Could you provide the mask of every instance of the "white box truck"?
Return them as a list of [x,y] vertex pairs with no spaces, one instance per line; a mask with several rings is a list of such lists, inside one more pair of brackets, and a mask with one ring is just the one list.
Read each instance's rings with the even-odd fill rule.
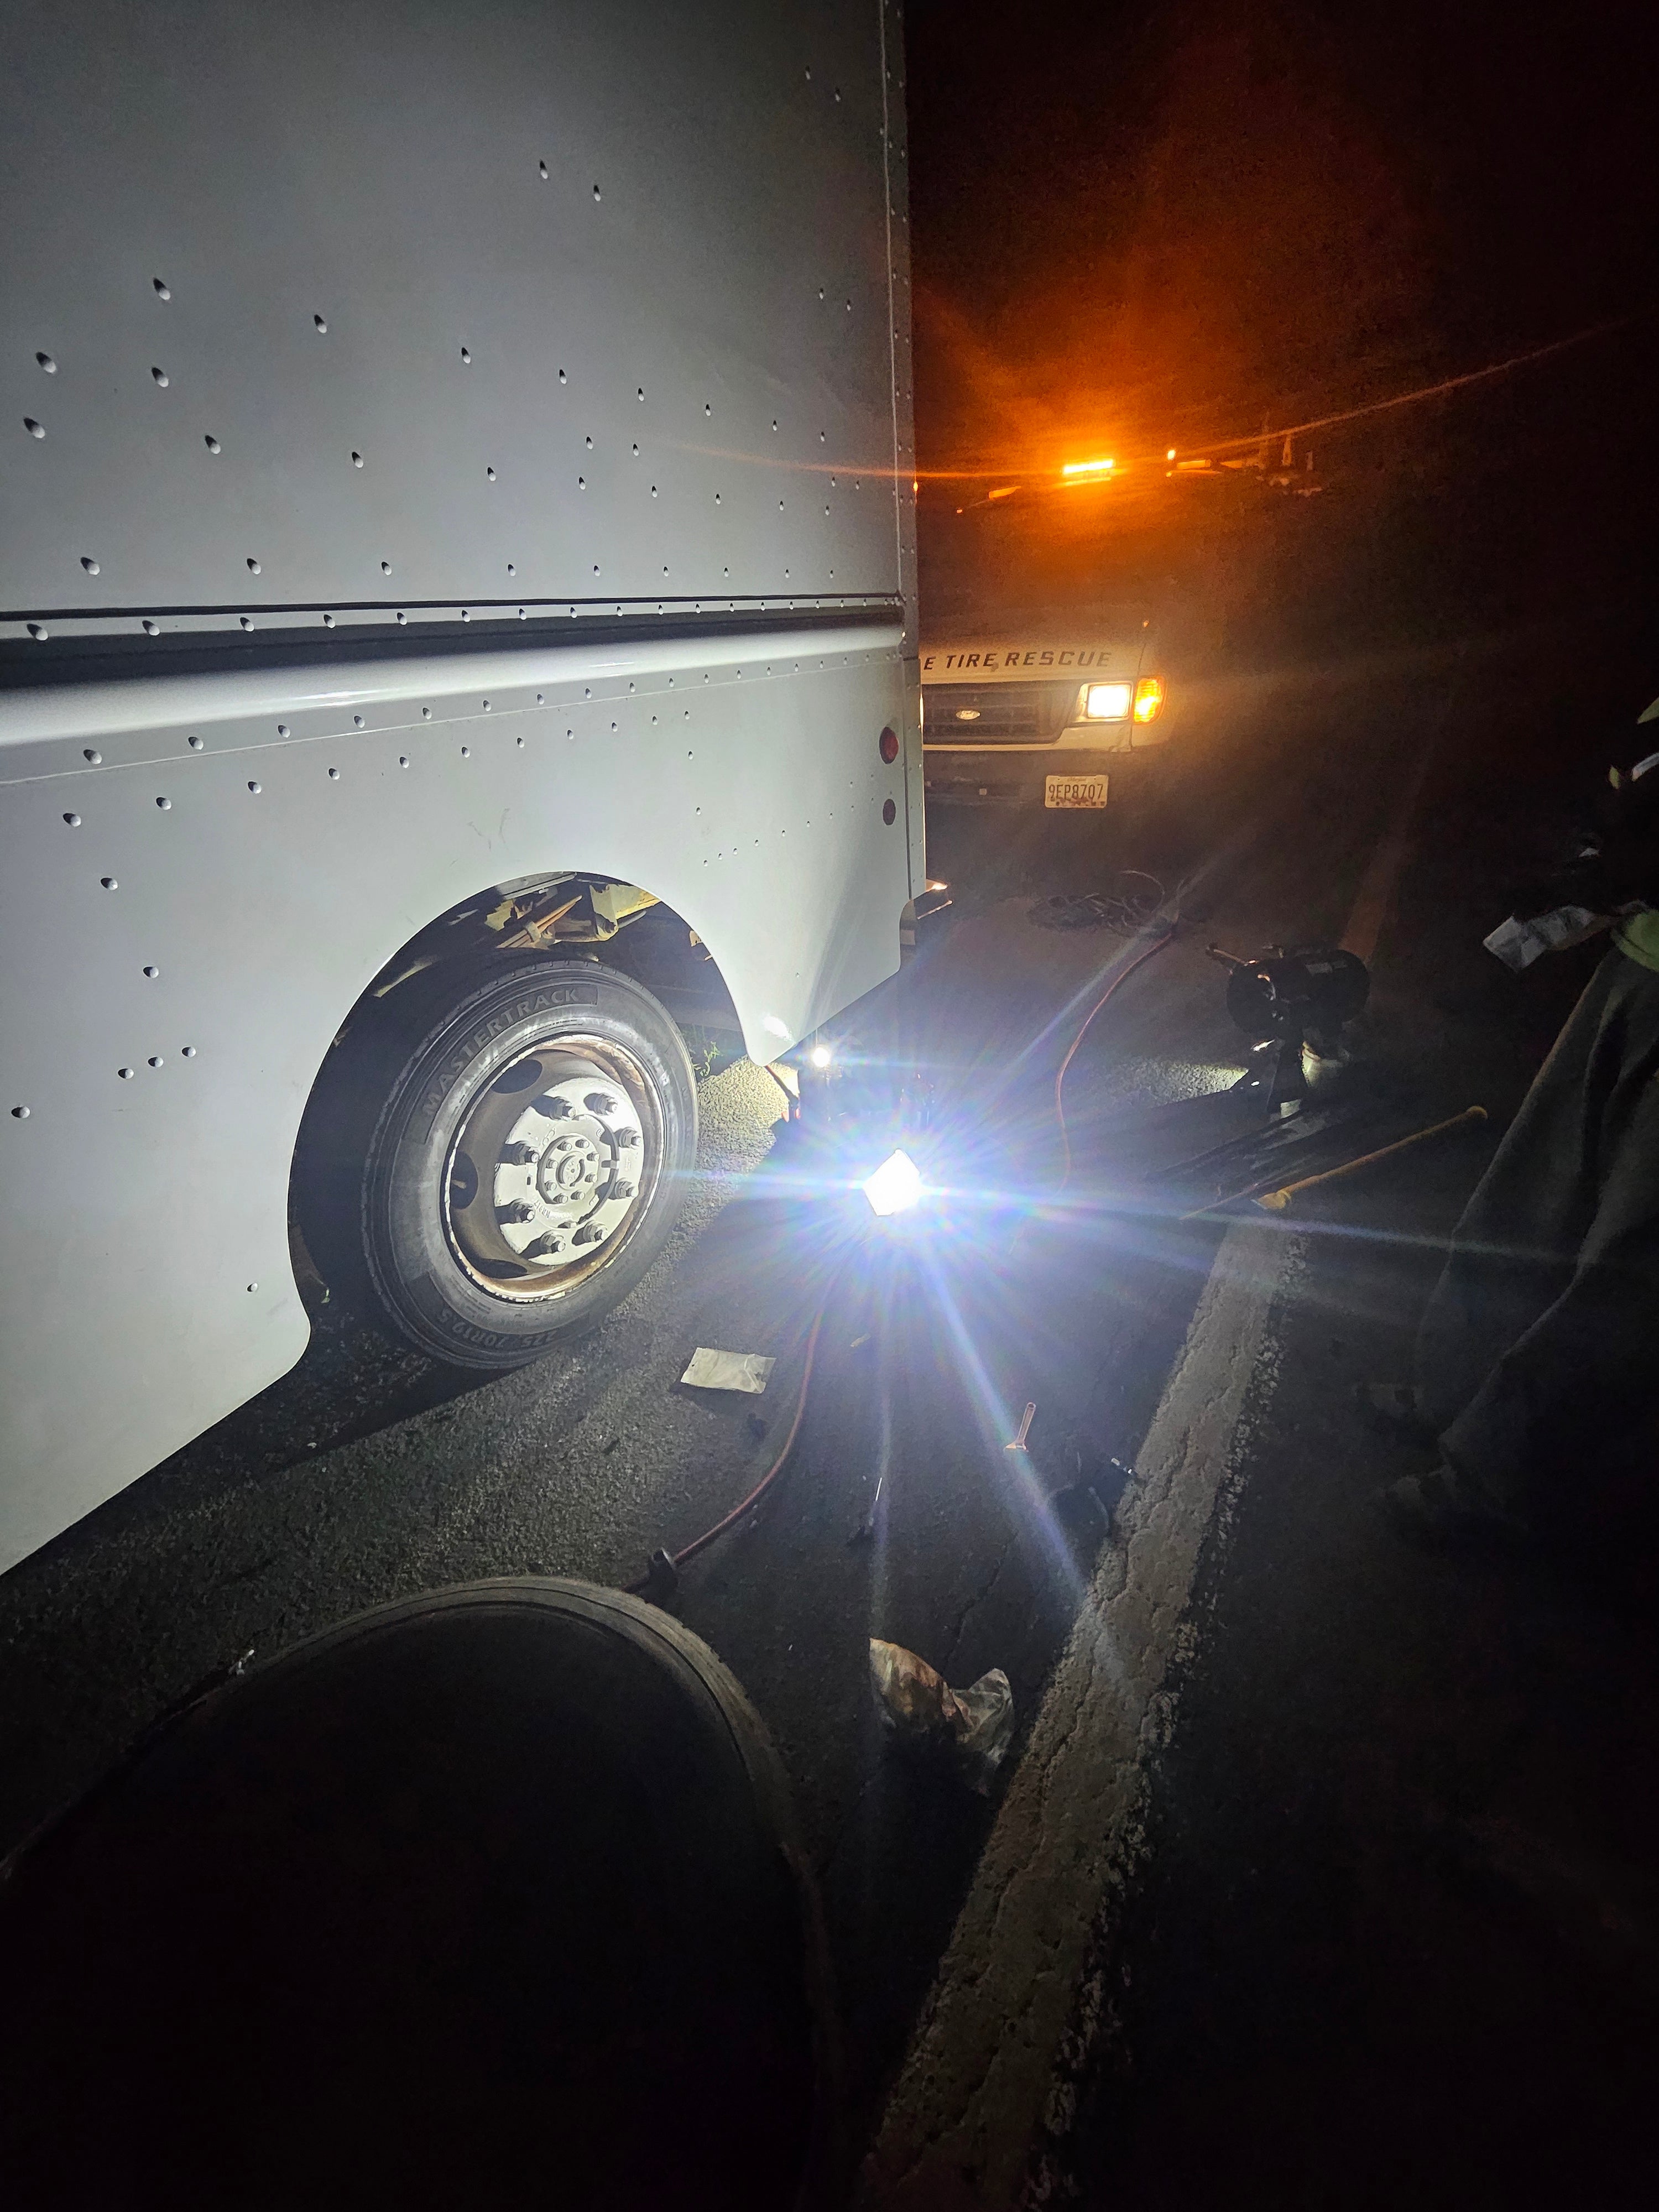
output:
[[0,1566],[25,1554],[289,1369],[310,1333],[290,1255],[295,1218],[325,1273],[425,1353],[483,1370],[527,1361],[611,1309],[660,1252],[695,1152],[696,1097],[681,1023],[717,1001],[757,1060],[776,1059],[896,969],[904,910],[924,880],[916,662],[902,37],[896,0],[177,0],[166,9],[67,0],[15,14],[3,86],[6,455],[0,550],[0,865],[5,995],[0,1029]]

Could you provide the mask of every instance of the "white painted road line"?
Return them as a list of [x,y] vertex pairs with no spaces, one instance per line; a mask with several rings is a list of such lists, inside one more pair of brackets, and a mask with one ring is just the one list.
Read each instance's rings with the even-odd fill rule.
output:
[[1201,1548],[1276,1366],[1268,1322],[1299,1261],[1301,1240],[1274,1224],[1243,1219],[1230,1225],[1140,1455],[1137,1481],[1119,1508],[1119,1538],[1103,1553],[990,1837],[862,2176],[859,2203],[872,2212],[925,2212],[1013,2204],[1030,2148],[1046,2120],[1089,1947],[1137,1854],[1143,1814],[1147,1747],[1166,1736],[1173,1714],[1168,1677],[1194,1635],[1185,1616]]

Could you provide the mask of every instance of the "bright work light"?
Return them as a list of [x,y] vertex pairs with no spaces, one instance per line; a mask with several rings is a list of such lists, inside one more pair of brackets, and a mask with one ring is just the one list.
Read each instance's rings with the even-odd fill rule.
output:
[[813,1045],[809,1055],[811,1064],[816,1068],[822,1070],[829,1067],[831,1064],[832,1054],[830,1048],[823,1043]]
[[1085,688],[1085,714],[1087,720],[1127,720],[1131,710],[1132,686],[1127,682],[1088,684]]
[[866,1181],[862,1188],[876,1216],[885,1218],[915,1206],[921,1195],[922,1185],[919,1170],[906,1152],[896,1149]]

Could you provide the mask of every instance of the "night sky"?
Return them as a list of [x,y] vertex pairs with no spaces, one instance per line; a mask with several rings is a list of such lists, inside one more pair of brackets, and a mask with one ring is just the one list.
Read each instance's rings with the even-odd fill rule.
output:
[[1413,390],[1618,318],[1627,327],[1465,393],[1374,418],[1320,440],[1322,464],[1382,483],[1401,501],[1442,500],[1448,538],[1518,532],[1546,570],[1553,548],[1594,538],[1601,588],[1638,589],[1652,574],[1658,381],[1659,21],[1650,3],[1466,8],[1410,0],[1315,7],[1293,0],[1205,0],[1166,9],[908,0],[919,452],[924,467],[1042,467],[1078,452],[1184,449]]

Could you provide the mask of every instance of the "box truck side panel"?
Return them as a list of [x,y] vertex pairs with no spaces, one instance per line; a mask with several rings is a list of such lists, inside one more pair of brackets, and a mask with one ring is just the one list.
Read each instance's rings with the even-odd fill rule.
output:
[[481,6],[181,0],[162,9],[68,0],[15,21],[0,112],[12,184],[0,261],[12,342],[3,368],[9,459],[0,512],[0,609],[11,622],[143,638],[141,626],[267,624],[301,608],[349,618],[575,604],[898,593],[884,15],[879,7],[615,0]]
[[14,191],[0,246],[11,326],[0,581],[0,1565],[20,1558],[283,1372],[307,1340],[287,1243],[295,1136],[334,1040],[387,963],[441,915],[497,885],[572,871],[638,886],[678,913],[716,961],[756,1057],[772,1057],[890,973],[922,860],[915,695],[908,301],[898,9],[890,4],[520,5],[111,4],[26,10],[0,94]]

